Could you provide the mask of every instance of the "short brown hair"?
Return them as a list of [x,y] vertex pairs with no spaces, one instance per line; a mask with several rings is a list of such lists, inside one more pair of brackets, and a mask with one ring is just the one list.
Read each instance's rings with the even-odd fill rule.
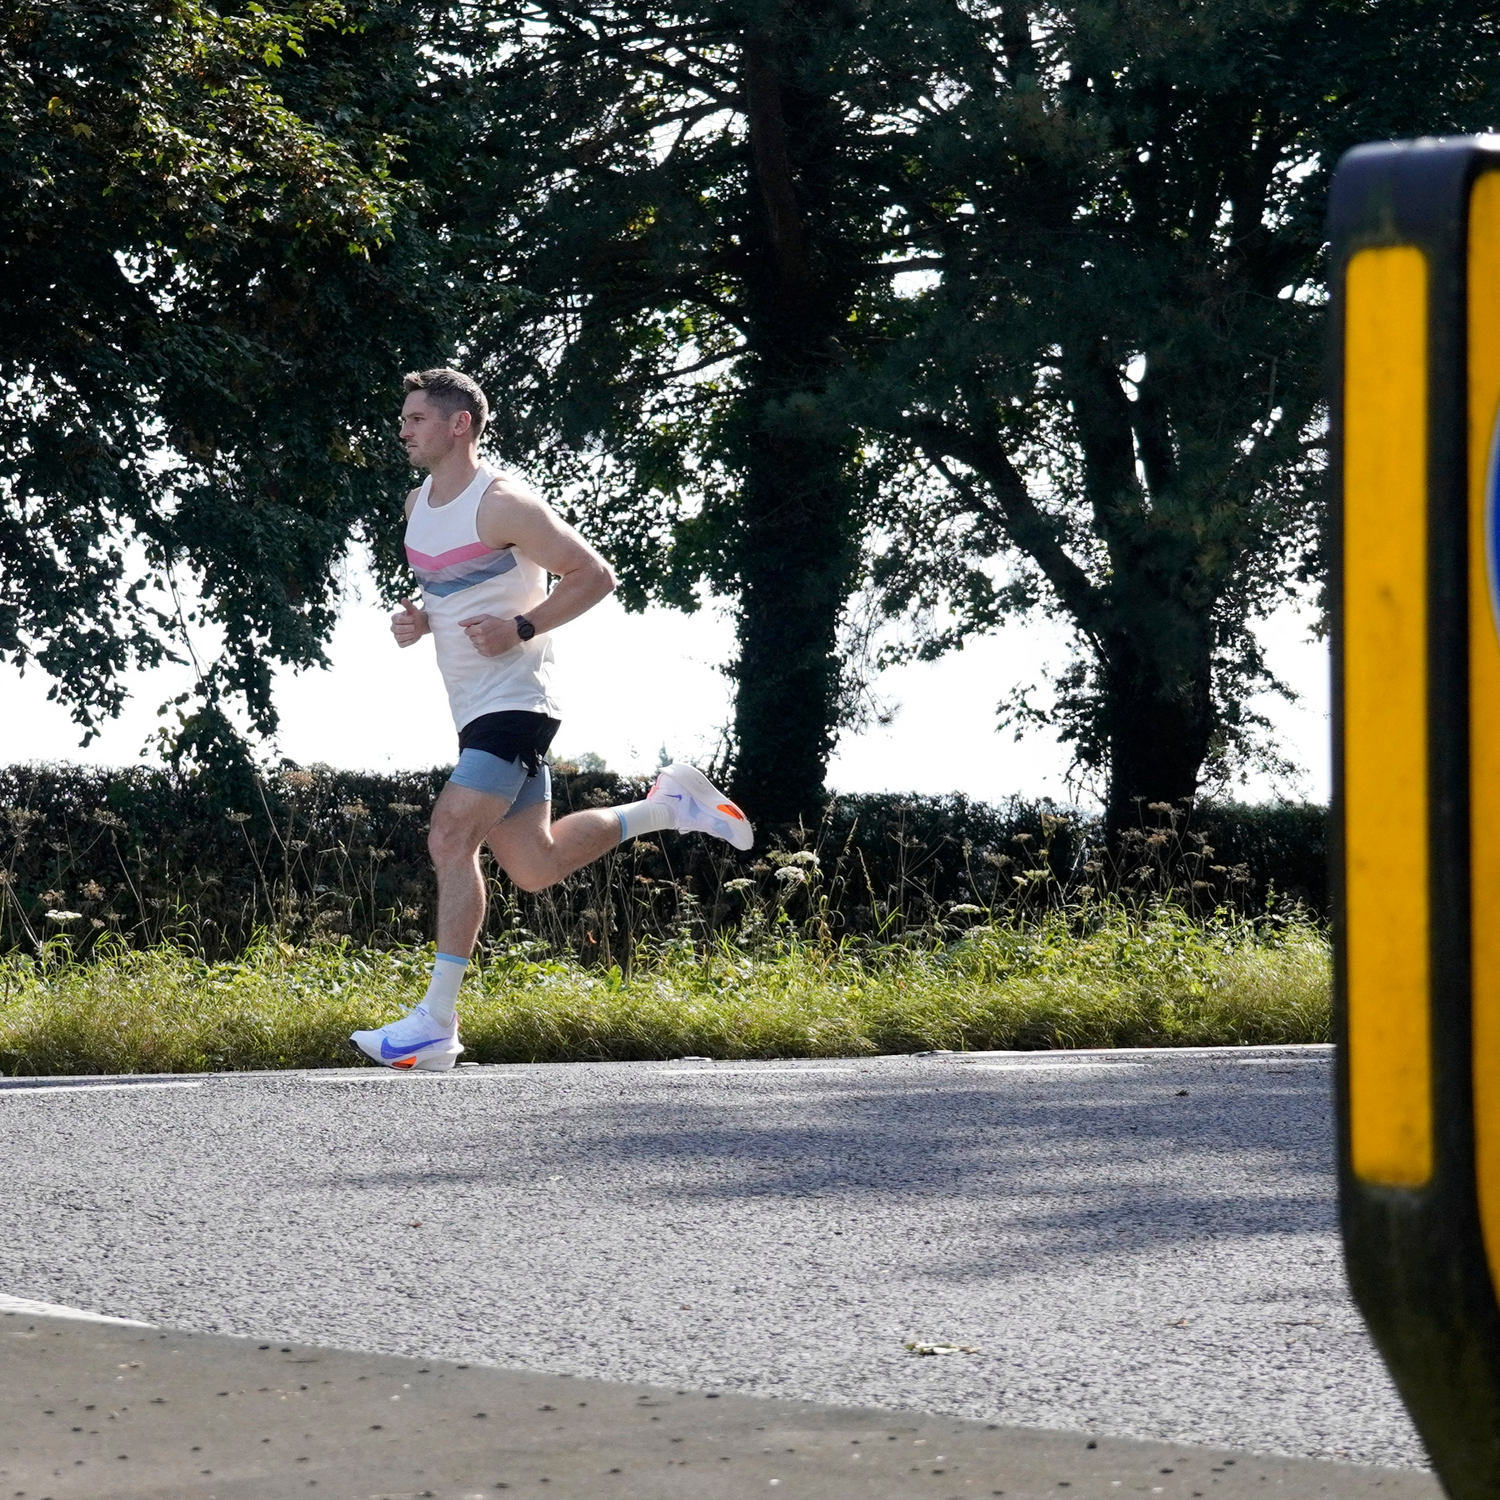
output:
[[404,392],[423,391],[448,419],[462,410],[470,412],[476,438],[483,435],[489,419],[488,402],[480,386],[470,377],[450,368],[440,367],[406,374],[404,378]]

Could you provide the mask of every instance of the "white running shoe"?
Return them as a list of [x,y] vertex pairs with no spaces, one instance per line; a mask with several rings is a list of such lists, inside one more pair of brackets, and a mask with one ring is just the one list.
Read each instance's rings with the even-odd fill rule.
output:
[[451,1069],[464,1049],[459,1040],[456,1019],[447,1028],[436,1022],[421,1004],[407,1015],[378,1029],[354,1032],[349,1039],[365,1055],[381,1065],[400,1070],[441,1071]]
[[692,765],[672,763],[661,771],[647,796],[647,801],[667,801],[674,811],[674,828],[680,831],[702,831],[726,841],[739,850],[750,850],[754,841],[754,831],[744,812]]

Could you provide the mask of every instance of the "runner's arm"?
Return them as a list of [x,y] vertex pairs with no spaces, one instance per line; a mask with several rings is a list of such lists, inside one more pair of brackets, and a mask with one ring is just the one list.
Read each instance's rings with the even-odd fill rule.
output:
[[[495,481],[481,503],[478,518],[479,540],[497,549],[509,546],[559,578],[548,597],[527,615],[539,634],[548,632],[579,617],[616,588],[616,577],[608,562],[588,544],[541,499],[524,488],[505,481]],[[490,616],[476,616],[474,626],[461,622],[484,655],[498,655],[520,643],[512,620],[500,621]]]
[[[405,648],[430,631],[430,622],[425,611],[416,607],[409,598],[401,598],[401,609],[391,615],[391,630],[398,646]],[[405,499],[405,512],[408,519],[420,490],[412,489]]]

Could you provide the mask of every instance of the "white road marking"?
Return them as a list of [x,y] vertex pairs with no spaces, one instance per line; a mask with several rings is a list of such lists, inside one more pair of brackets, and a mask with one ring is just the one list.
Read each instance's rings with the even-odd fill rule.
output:
[[1039,1063],[965,1063],[957,1065],[959,1071],[989,1071],[1023,1073],[1050,1071],[1066,1072],[1142,1070],[1146,1064],[1131,1062],[1109,1062],[1091,1063],[1069,1062],[1043,1062]]
[[660,1073],[654,1076],[675,1078],[686,1077],[710,1077],[732,1075],[751,1075],[756,1076],[772,1074],[784,1075],[819,1076],[826,1074],[857,1072],[855,1067],[730,1067],[672,1070]]
[[76,1083],[49,1085],[20,1085],[0,1086],[0,1097],[62,1092],[90,1092],[177,1089],[198,1089],[205,1085],[201,1082],[173,1081],[169,1082],[121,1083],[106,1084]]
[[0,1294],[0,1315],[15,1314],[30,1316],[52,1317],[137,1327],[149,1327],[154,1326],[138,1320],[110,1316],[89,1310]]
[[1262,1066],[1267,1067],[1280,1067],[1295,1066],[1308,1063],[1319,1064],[1333,1061],[1331,1055],[1306,1057],[1298,1056],[1243,1058],[1223,1059],[1228,1065],[1240,1067]]
[[352,1068],[344,1075],[334,1073],[298,1074],[304,1082],[337,1084],[370,1082],[395,1085],[416,1080],[428,1083],[470,1080],[494,1079],[501,1076],[500,1071],[468,1072],[425,1070],[372,1070]]

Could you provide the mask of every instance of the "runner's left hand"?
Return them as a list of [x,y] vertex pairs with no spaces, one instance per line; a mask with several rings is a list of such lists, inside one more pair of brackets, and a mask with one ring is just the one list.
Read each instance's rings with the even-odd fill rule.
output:
[[488,657],[497,657],[518,646],[520,641],[514,620],[487,615],[479,615],[458,622],[480,655]]

